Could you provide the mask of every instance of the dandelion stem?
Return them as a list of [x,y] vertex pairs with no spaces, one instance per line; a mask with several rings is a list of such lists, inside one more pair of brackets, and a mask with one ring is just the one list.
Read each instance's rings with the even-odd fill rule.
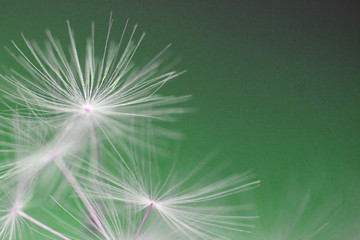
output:
[[24,212],[18,209],[16,209],[15,212],[19,215],[31,222],[37,225],[47,231],[65,240],[71,240],[60,233],[52,229],[46,225],[42,223],[31,217]]
[[107,240],[111,240],[110,239],[108,235],[102,225],[99,219],[96,214],[96,213],[94,209],[86,197],[80,186],[68,167],[67,168],[66,164],[61,157],[57,157],[55,161],[67,180],[69,182],[76,192],[85,206],[87,210],[91,217],[92,218],[102,234],[104,235]]
[[100,167],[102,166],[102,162],[100,158],[99,147],[98,141],[96,133],[94,124],[92,120],[91,121],[90,129],[91,133],[90,137],[91,145],[92,156],[94,156],[94,162],[97,167],[96,169],[98,169],[99,165]]
[[137,240],[139,234],[145,222],[145,221],[147,218],[153,205],[154,205],[153,201],[149,206],[145,215],[139,228],[137,232],[134,240]]

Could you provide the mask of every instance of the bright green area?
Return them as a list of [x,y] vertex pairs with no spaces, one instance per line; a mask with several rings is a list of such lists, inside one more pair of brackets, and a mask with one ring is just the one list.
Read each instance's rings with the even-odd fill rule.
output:
[[[131,25],[138,23],[140,31],[147,31],[147,36],[139,51],[138,60],[153,56],[169,43],[173,43],[168,56],[181,61],[175,66],[178,71],[186,68],[187,72],[164,88],[162,93],[179,95],[190,94],[194,97],[188,105],[196,111],[181,117],[173,126],[185,134],[184,141],[180,143],[179,158],[189,162],[200,160],[215,148],[221,149],[214,165],[226,165],[234,172],[241,172],[252,169],[263,184],[253,192],[256,198],[250,201],[256,203],[261,220],[257,222],[254,235],[259,239],[303,239],[329,221],[329,225],[312,239],[359,239],[360,233],[356,226],[360,224],[359,193],[360,119],[359,105],[360,75],[359,19],[357,6],[336,3],[287,3],[283,1],[227,1],[48,1],[41,0],[18,1],[0,0],[0,46],[11,46],[11,40],[21,42],[21,32],[29,38],[42,42],[45,38],[44,30],[48,29],[67,44],[66,20],[70,21],[78,41],[78,49],[90,33],[90,22],[96,21],[96,43],[102,43],[105,38],[109,14],[112,10],[115,21],[111,38],[115,40],[120,37],[125,22],[128,17]],[[1,69],[18,67],[2,47],[0,53]],[[300,217],[298,208],[308,192],[310,196],[306,209]],[[98,44],[97,50],[102,51]]]

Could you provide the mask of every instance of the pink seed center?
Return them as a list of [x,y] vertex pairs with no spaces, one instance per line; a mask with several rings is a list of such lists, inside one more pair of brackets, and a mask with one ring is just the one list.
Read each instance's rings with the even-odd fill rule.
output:
[[92,106],[88,104],[84,106],[83,105],[83,109],[86,113],[90,113],[92,110]]
[[19,209],[18,208],[17,206],[13,206],[12,211],[13,213],[17,213]]

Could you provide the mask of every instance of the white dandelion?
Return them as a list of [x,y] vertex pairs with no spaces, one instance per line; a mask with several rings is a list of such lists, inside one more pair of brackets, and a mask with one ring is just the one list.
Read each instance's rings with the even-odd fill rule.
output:
[[[36,226],[45,231],[51,235],[56,236],[64,240],[70,240],[69,238],[40,221],[27,214],[25,209],[29,206],[32,200],[33,192],[33,179],[25,178],[18,178],[18,181],[7,181],[6,184],[7,188],[5,190],[5,185],[2,185],[2,192],[0,200],[0,239],[7,239],[11,240],[22,239],[24,235],[32,235],[32,231],[38,232],[40,234],[48,237],[46,234],[35,229],[32,227]],[[26,230],[31,230],[30,232]]]
[[[59,130],[66,129],[72,135],[66,136],[62,133],[58,134],[64,138],[70,139],[75,131],[82,135],[89,133],[89,140],[84,140],[90,142],[90,161],[101,165],[100,152],[101,137],[113,144],[110,139],[115,138],[125,141],[131,136],[131,130],[136,131],[142,128],[138,123],[137,119],[143,119],[172,120],[174,115],[184,112],[184,108],[173,106],[189,97],[160,96],[158,92],[165,83],[182,73],[174,71],[162,73],[162,55],[169,46],[162,51],[142,67],[134,66],[133,58],[145,35],[144,33],[135,42],[136,24],[131,32],[129,40],[125,42],[127,23],[117,44],[110,42],[110,32],[113,21],[110,15],[109,28],[105,43],[104,50],[101,58],[97,58],[95,54],[95,27],[92,23],[91,38],[87,40],[85,58],[82,62],[76,47],[74,34],[68,21],[68,28],[70,40],[70,52],[66,54],[59,41],[54,38],[51,33],[47,31],[48,40],[43,50],[36,42],[32,42],[23,36],[26,45],[30,54],[26,54],[14,41],[13,44],[21,55],[11,53],[22,66],[27,73],[23,74],[15,70],[8,75],[0,75],[3,80],[18,91],[1,89],[9,98],[18,105],[18,112],[37,122],[52,126]],[[75,130],[71,130],[71,126],[76,126]],[[166,131],[158,131],[161,135]],[[132,125],[137,125],[136,129]]]
[[68,21],[68,28],[70,40],[70,51],[68,56],[64,51],[60,43],[47,31],[48,40],[43,50],[36,42],[31,42],[23,36],[26,46],[31,54],[26,54],[17,44],[12,42],[20,54],[20,56],[13,55],[29,74],[24,75],[12,69],[11,75],[0,75],[3,79],[17,89],[17,93],[3,90],[9,96],[20,106],[30,109],[32,115],[42,119],[46,122],[50,119],[56,119],[62,123],[85,116],[92,119],[98,124],[110,125],[114,131],[115,126],[125,132],[129,118],[146,118],[168,120],[174,114],[183,112],[182,108],[171,106],[175,103],[183,101],[186,97],[161,96],[157,94],[159,89],[167,82],[181,74],[175,71],[160,74],[161,56],[168,46],[144,66],[140,68],[131,62],[145,35],[144,32],[136,42],[134,42],[136,25],[133,29],[129,40],[125,43],[126,24],[119,42],[115,44],[109,42],[111,28],[113,21],[110,16],[109,29],[104,48],[103,58],[97,58],[95,54],[95,42],[94,37],[95,29],[93,23],[91,38],[87,40],[85,61],[81,62],[77,50],[74,34]]
[[[169,239],[180,240],[179,234],[160,222],[161,220],[159,216],[153,216],[152,221],[143,226],[141,234],[136,235],[136,231],[138,230],[138,223],[142,216],[141,208],[135,205],[117,202],[109,199],[103,199],[94,197],[90,194],[87,194],[87,198],[103,228],[101,230],[96,222],[86,214],[87,210],[80,209],[83,211],[75,210],[71,211],[54,199],[55,202],[69,215],[77,222],[78,226],[68,225],[60,219],[53,215],[52,216],[62,224],[66,225],[71,231],[73,235],[72,239],[84,239],[95,240],[99,239],[116,240],[120,239],[127,240],[132,240],[136,239],[143,240],[152,240],[154,239],[165,240]],[[98,194],[103,195],[107,195],[107,189],[102,188],[98,188]]]
[[20,175],[27,178],[32,178],[38,175],[43,169],[47,168],[49,176],[54,177],[54,172],[50,170],[52,164],[58,157],[65,158],[70,155],[77,153],[82,147],[86,132],[83,131],[82,127],[78,127],[73,124],[67,126],[59,131],[62,135],[55,135],[59,132],[48,132],[46,127],[33,121],[29,121],[17,115],[11,120],[11,126],[7,126],[6,135],[9,135],[9,139],[2,146],[14,154],[8,155],[0,167],[0,179],[8,179]]
[[[13,90],[5,88],[0,89],[18,106],[13,109],[8,105],[11,114],[3,112],[1,119],[10,121],[10,114],[19,115],[14,123],[16,136],[13,142],[4,141],[4,153],[15,153],[0,168],[1,188],[5,189],[7,204],[0,203],[0,238],[15,239],[23,237],[22,229],[32,229],[31,225],[35,225],[55,237],[67,240],[89,239],[100,240],[207,239],[233,239],[241,232],[250,233],[254,226],[249,222],[257,216],[240,215],[238,211],[249,208],[237,203],[239,193],[254,188],[260,183],[251,172],[235,174],[220,180],[218,176],[219,169],[207,172],[204,161],[181,176],[170,159],[171,169],[163,179],[151,152],[154,147],[147,136],[142,136],[143,132],[157,132],[153,126],[146,130],[142,122],[150,123],[153,119],[162,120],[172,120],[175,114],[184,112],[184,108],[173,106],[187,99],[187,97],[162,96],[157,93],[165,83],[181,74],[175,71],[167,72],[162,70],[162,55],[168,46],[141,68],[133,64],[134,56],[145,34],[135,41],[136,25],[131,32],[129,40],[125,41],[127,23],[118,43],[110,43],[110,31],[113,21],[111,17],[102,57],[97,58],[95,54],[95,28],[92,24],[91,38],[87,41],[84,61],[78,53],[74,35],[69,23],[70,51],[66,54],[59,41],[47,30],[48,41],[43,48],[23,37],[30,55],[13,42],[20,55],[12,54],[23,67],[26,74],[12,69],[10,74],[0,76]],[[52,224],[67,225],[74,235],[70,237],[57,231],[26,213],[26,209],[31,195],[27,189],[34,182],[52,182],[56,172],[62,174],[62,184],[71,186],[79,203],[80,216],[75,209],[68,210],[53,197],[54,201],[80,225],[81,231],[67,224],[55,215]],[[11,138],[6,128],[0,132]],[[101,165],[100,157],[104,154],[106,161]],[[115,176],[106,166],[118,171]],[[7,181],[19,183],[12,188]],[[61,185],[55,185],[56,190],[61,193]],[[206,172],[206,177],[197,177]],[[16,193],[12,199],[12,192]]]
[[[114,175],[106,170],[95,169],[90,167],[89,170],[93,175],[98,175],[98,179],[82,175],[78,176],[87,189],[88,196],[95,198],[104,199],[137,206],[145,211],[143,219],[138,224],[138,230],[135,236],[135,240],[141,233],[143,227],[152,210],[175,232],[179,235],[188,239],[232,239],[228,236],[241,232],[251,233],[253,225],[248,222],[258,216],[240,216],[236,214],[241,206],[233,205],[226,201],[227,197],[236,195],[259,185],[260,181],[256,180],[251,172],[247,172],[242,174],[236,174],[223,179],[217,180],[215,172],[207,172],[208,176],[214,177],[216,180],[196,177],[199,172],[204,171],[205,163],[199,165],[181,177],[175,178],[176,175],[174,169],[170,171],[168,177],[162,180],[158,180],[156,176],[157,171],[154,168],[155,164],[147,159],[136,159],[137,166],[127,165],[118,165],[118,167],[110,167],[110,169],[118,169],[118,174]],[[104,191],[99,192],[99,189],[107,189]],[[134,153],[133,158],[140,153]],[[197,182],[197,184],[191,184],[191,182]],[[150,162],[152,166],[148,166]]]
[[[89,214],[104,234],[106,237],[106,234],[94,212],[94,210],[83,193],[77,181],[73,175],[67,162],[71,159],[70,157],[82,148],[82,141],[84,138],[82,128],[73,126],[73,125],[79,122],[73,122],[73,124],[60,132],[61,136],[55,136],[53,140],[35,147],[29,147],[29,143],[33,143],[33,139],[39,138],[40,134],[33,136],[31,134],[34,130],[31,124],[34,122],[25,120],[25,124],[21,124],[21,117],[13,121],[15,124],[13,136],[19,143],[12,144],[16,153],[14,157],[18,157],[4,165],[0,166],[0,179],[2,183],[6,180],[12,181],[10,180],[18,179],[23,182],[26,182],[31,179],[40,178],[40,182],[47,182],[51,179],[50,183],[57,182],[56,180],[59,176],[59,169],[62,174],[64,179],[69,183],[83,203]],[[55,188],[59,192],[61,189],[60,185],[55,185],[51,188]],[[15,207],[16,211],[20,214],[20,208]],[[24,125],[28,127],[23,130]],[[47,184],[49,189],[51,184]],[[32,148],[32,151],[27,150]],[[21,212],[22,215],[26,215]]]

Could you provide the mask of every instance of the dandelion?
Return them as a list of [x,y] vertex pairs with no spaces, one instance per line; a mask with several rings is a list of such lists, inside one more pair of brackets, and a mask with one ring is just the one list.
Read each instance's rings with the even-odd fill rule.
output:
[[[11,240],[22,239],[22,236],[24,236],[25,226],[37,231],[31,227],[30,224],[36,225],[42,229],[64,240],[70,240],[70,239],[43,223],[37,220],[31,216],[26,213],[24,209],[28,206],[32,198],[33,183],[33,179],[25,178],[18,178],[18,180],[15,187],[1,190],[4,192],[0,202],[0,239],[7,239]],[[8,181],[8,186],[14,185],[16,183],[13,181]],[[46,236],[44,233],[39,233],[41,234]]]
[[[107,235],[106,239],[115,240],[119,239],[130,240],[134,240],[134,237],[143,240],[150,240],[157,239],[161,240],[172,239],[176,240],[181,239],[176,232],[169,229],[161,223],[159,217],[154,217],[150,223],[143,227],[142,232],[138,235],[136,235],[137,225],[141,212],[138,206],[122,203],[118,203],[109,199],[102,199],[93,197],[89,194],[87,197],[89,202],[92,206]],[[103,235],[98,234],[102,232],[97,225],[92,219],[87,217],[83,220],[85,215],[82,212],[70,211],[57,201],[58,200],[53,200],[80,225],[85,231],[79,231],[78,227],[70,226],[68,228],[72,228],[73,238],[80,239],[87,239],[92,240],[99,239],[103,239]],[[107,189],[102,188],[98,188],[98,194],[106,194]],[[85,224],[84,222],[90,223],[90,225]]]
[[[7,104],[10,112],[2,114],[1,119],[10,122],[11,113],[15,116],[13,137],[6,128],[0,132],[8,138],[14,137],[13,142],[5,140],[3,152],[13,154],[0,168],[1,187],[5,194],[0,205],[0,238],[5,239],[15,239],[24,237],[23,229],[35,226],[50,234],[49,238],[56,237],[66,240],[75,239],[107,240],[198,239],[231,239],[240,232],[250,232],[253,227],[248,221],[257,217],[237,215],[242,206],[225,201],[261,183],[249,172],[229,176],[221,180],[217,176],[217,172],[207,171],[207,177],[202,180],[197,175],[205,171],[206,160],[179,178],[174,165],[170,158],[171,169],[165,178],[160,177],[157,161],[153,161],[152,151],[156,149],[144,132],[159,132],[151,124],[152,120],[172,120],[174,115],[185,111],[182,107],[173,107],[188,97],[161,96],[157,93],[165,83],[182,73],[174,71],[166,72],[161,69],[161,58],[167,47],[141,68],[133,64],[134,56],[146,34],[142,34],[135,42],[137,25],[132,30],[128,41],[124,41],[127,30],[127,23],[117,44],[111,43],[109,39],[113,21],[111,15],[102,58],[95,55],[95,27],[92,23],[91,36],[86,43],[85,60],[80,60],[73,32],[68,21],[70,50],[67,55],[60,44],[47,30],[48,41],[44,48],[22,36],[30,55],[13,42],[14,46],[20,55],[11,53],[27,72],[23,74],[12,69],[9,75],[0,75],[10,89],[1,89],[17,106],[13,108]],[[48,225],[29,215],[25,210],[32,197],[32,186],[44,181],[50,190],[50,183],[55,182],[54,176],[60,173],[63,181],[53,186],[61,197],[62,185],[70,185],[78,204],[76,209],[66,209],[56,198],[52,197],[59,207],[78,223],[83,231],[74,228],[52,213],[54,221]],[[55,223],[72,229],[71,237],[49,227]],[[118,171],[115,176],[106,166]],[[104,162],[99,161],[101,156],[107,156]],[[147,130],[141,122],[149,123]],[[16,182],[15,186],[6,182]]]
[[[14,209],[22,209],[26,202],[19,196],[12,196],[8,189],[1,189],[1,193],[0,204],[0,239],[18,239],[21,234],[23,227],[23,223]],[[4,186],[1,187],[4,188]]]
[[133,65],[132,60],[145,35],[143,33],[138,40],[134,42],[137,25],[133,28],[130,38],[126,43],[124,39],[127,28],[126,24],[121,37],[117,44],[109,42],[111,28],[113,21],[110,16],[109,28],[102,58],[97,58],[95,54],[95,42],[94,38],[95,28],[93,23],[91,38],[87,40],[85,62],[81,62],[77,50],[74,34],[68,21],[68,28],[71,46],[69,55],[65,54],[60,43],[47,30],[48,41],[45,45],[45,51],[37,43],[31,42],[23,36],[23,38],[31,56],[27,55],[16,43],[12,43],[21,55],[12,54],[28,73],[24,75],[12,69],[11,75],[0,75],[3,79],[17,89],[17,93],[3,90],[9,96],[19,105],[30,111],[33,116],[45,122],[52,120],[65,124],[75,119],[87,120],[91,119],[96,124],[111,126],[112,131],[127,131],[128,124],[135,118],[145,118],[167,120],[171,119],[171,115],[183,112],[182,108],[173,107],[173,103],[179,103],[188,97],[161,96],[156,93],[165,83],[181,74],[175,71],[159,74],[159,67],[161,63],[161,56],[168,46],[144,66],[140,68]]
[[[11,86],[16,88],[17,92],[10,90],[3,90],[19,107],[18,112],[38,122],[42,122],[58,129],[66,129],[70,136],[60,134],[61,138],[71,138],[76,131],[80,135],[89,134],[91,161],[97,164],[101,164],[99,149],[99,131],[114,148],[111,138],[128,139],[130,134],[130,129],[137,131],[140,125],[136,128],[132,127],[138,119],[172,120],[172,115],[184,112],[183,108],[172,106],[185,100],[189,97],[159,96],[158,91],[165,83],[181,74],[175,71],[161,73],[160,68],[162,62],[161,57],[169,46],[168,46],[140,69],[131,62],[145,35],[143,34],[135,41],[136,24],[127,43],[125,39],[127,23],[117,44],[110,42],[110,32],[113,21],[110,15],[109,28],[104,47],[104,51],[101,58],[97,58],[95,54],[95,27],[92,23],[91,38],[87,40],[85,60],[80,61],[73,31],[68,21],[68,27],[70,42],[70,51],[67,55],[58,40],[54,38],[50,31],[46,32],[48,39],[43,50],[38,44],[23,37],[30,54],[26,54],[14,41],[13,44],[20,54],[20,56],[11,53],[27,72],[25,75],[12,69],[11,75],[0,75]],[[75,126],[74,131],[70,126]]]
[[[136,224],[139,226],[134,240],[136,240],[147,220],[152,210],[156,211],[162,221],[166,224],[175,232],[179,235],[188,239],[230,239],[225,235],[231,235],[230,233],[224,234],[224,230],[231,232],[243,232],[250,233],[253,225],[244,222],[257,218],[256,216],[238,216],[234,214],[239,206],[221,205],[221,203],[225,198],[253,188],[259,185],[260,181],[251,179],[255,178],[252,173],[248,172],[231,176],[224,179],[208,181],[206,184],[201,184],[208,179],[200,179],[201,181],[189,187],[185,187],[190,183],[195,181],[197,173],[204,169],[206,160],[180,179],[176,179],[172,170],[164,181],[156,181],[152,174],[158,172],[154,169],[156,164],[148,159],[134,160],[139,151],[135,151],[130,160],[139,164],[134,166],[130,164],[126,166],[122,165],[118,166],[118,174],[114,175],[108,171],[96,169],[90,167],[89,170],[93,175],[98,174],[99,180],[80,175],[77,177],[82,178],[82,182],[88,190],[88,196],[95,198],[110,200],[136,206],[141,209],[145,210],[143,219]],[[216,174],[207,173],[211,176],[216,176]],[[116,169],[113,166],[109,169]],[[105,192],[99,190],[106,189]]]
[[[15,115],[11,122],[12,126],[7,126],[6,134],[10,136],[11,140],[2,145],[7,148],[7,151],[15,154],[7,156],[7,161],[0,166],[0,172],[4,174],[0,175],[0,179],[6,179],[18,176],[19,175],[26,177],[32,178],[36,176],[45,168],[52,164],[57,157],[61,157],[63,158],[69,155],[74,154],[81,148],[83,140],[85,137],[82,127],[77,127],[72,124],[61,130],[61,135],[49,133],[47,128],[38,124],[33,121],[26,120],[17,115]],[[54,172],[48,169],[46,170],[52,173],[48,173],[54,177]],[[52,139],[48,139],[47,135],[51,135]]]
[[[26,151],[26,154],[22,153],[24,149],[28,149],[27,144],[14,145],[18,148],[16,152],[19,158],[14,161],[0,167],[0,172],[4,170],[5,174],[0,175],[0,179],[5,180],[14,178],[18,178],[22,181],[26,181],[26,179],[33,179],[39,177],[41,172],[45,172],[43,179],[49,179],[49,175],[52,180],[55,180],[55,176],[58,176],[56,169],[59,169],[65,178],[76,192],[93,219],[98,225],[106,237],[106,234],[101,225],[91,206],[85,197],[81,189],[64,159],[65,158],[75,153],[77,149],[81,148],[81,142],[83,138],[81,129],[72,126],[63,130],[61,136],[56,136],[54,140],[44,145],[40,145],[36,151]],[[27,124],[19,124],[21,118],[15,120],[14,135],[16,139],[21,139],[21,135],[25,139],[32,139],[31,133],[33,129]],[[19,207],[14,206],[15,212],[29,218],[25,213],[21,212]],[[19,130],[24,127],[20,125],[25,125],[29,128],[23,131]],[[59,190],[59,186],[53,186]],[[48,168],[50,164],[51,170]],[[77,128],[80,131],[76,131]],[[46,171],[43,169],[47,168]]]

